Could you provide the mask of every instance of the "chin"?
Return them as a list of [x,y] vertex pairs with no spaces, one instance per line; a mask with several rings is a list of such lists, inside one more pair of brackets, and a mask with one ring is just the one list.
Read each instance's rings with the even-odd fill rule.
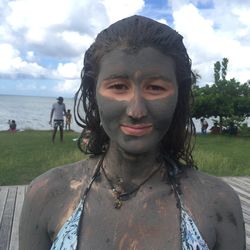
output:
[[139,137],[135,138],[130,138],[124,141],[120,144],[120,148],[125,152],[132,155],[136,155],[145,154],[154,151],[158,147],[159,143],[154,143],[150,142],[149,138],[144,138]]

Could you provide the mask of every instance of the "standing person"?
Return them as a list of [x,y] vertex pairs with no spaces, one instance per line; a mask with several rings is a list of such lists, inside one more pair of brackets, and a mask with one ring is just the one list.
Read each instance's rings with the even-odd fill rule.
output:
[[207,132],[208,124],[205,118],[201,118],[200,122],[201,120],[201,130],[202,134],[206,134]]
[[13,133],[17,132],[16,131],[16,127],[17,127],[15,120],[12,120],[9,124],[9,131]]
[[69,129],[67,130],[70,131],[70,127],[72,118],[71,111],[69,108],[66,113],[66,117],[65,130]]
[[125,250],[179,250],[194,249],[241,250],[245,249],[245,238],[243,218],[239,199],[234,190],[220,179],[198,171],[193,161],[191,140],[195,130],[192,121],[190,105],[192,78],[191,63],[183,43],[181,35],[169,27],[146,17],[132,16],[115,23],[100,33],[85,54],[82,81],[75,100],[75,113],[78,123],[87,131],[91,131],[85,150],[92,156],[85,160],[50,170],[32,182],[26,194],[21,216],[20,233],[20,250],[71,249],[114,250],[118,249]]
[[53,125],[52,140],[53,144],[54,142],[58,127],[59,127],[60,133],[60,139],[62,143],[63,141],[63,135],[64,121],[64,117],[63,117],[66,113],[66,107],[64,103],[62,102],[64,101],[63,97],[59,97],[57,98],[58,102],[53,104],[52,107],[51,111],[49,124],[52,124],[52,117],[53,119]]

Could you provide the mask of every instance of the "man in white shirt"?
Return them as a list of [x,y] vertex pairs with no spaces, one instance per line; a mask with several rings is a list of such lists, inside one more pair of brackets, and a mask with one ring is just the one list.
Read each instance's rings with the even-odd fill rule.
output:
[[58,102],[53,104],[52,107],[50,116],[50,120],[49,124],[51,124],[52,123],[52,119],[53,117],[53,125],[54,129],[52,135],[52,141],[54,144],[54,142],[58,127],[59,127],[60,133],[60,139],[62,143],[63,141],[63,137],[64,119],[63,117],[66,113],[66,107],[64,103],[62,102],[64,101],[63,97],[59,97],[57,98]]

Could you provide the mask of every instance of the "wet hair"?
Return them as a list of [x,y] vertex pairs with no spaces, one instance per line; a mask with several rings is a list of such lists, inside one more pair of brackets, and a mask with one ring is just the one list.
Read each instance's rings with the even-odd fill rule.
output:
[[88,131],[91,131],[88,143],[84,149],[85,153],[90,153],[96,155],[105,152],[109,143],[109,138],[100,124],[100,118],[96,98],[96,87],[100,61],[103,56],[116,48],[120,48],[124,50],[128,53],[136,53],[141,49],[147,47],[152,47],[160,51],[160,52],[173,58],[175,63],[175,68],[178,86],[178,99],[176,109],[169,129],[161,142],[160,152],[162,155],[166,154],[173,160],[188,166],[193,166],[192,152],[193,148],[191,140],[195,133],[195,129],[190,114],[190,102],[192,95],[191,87],[192,81],[191,61],[182,40],[184,39],[180,34],[168,26],[148,18],[141,16],[132,16],[121,20],[113,24],[98,34],[94,42],[86,52],[84,59],[84,66],[81,73],[81,85],[75,96],[74,112],[76,121],[83,129],[82,136]]

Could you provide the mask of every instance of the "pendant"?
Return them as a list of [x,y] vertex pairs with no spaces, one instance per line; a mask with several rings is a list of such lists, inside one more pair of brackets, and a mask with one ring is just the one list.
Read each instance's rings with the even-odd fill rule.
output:
[[114,202],[114,208],[119,209],[120,209],[122,205],[122,201],[117,198]]

